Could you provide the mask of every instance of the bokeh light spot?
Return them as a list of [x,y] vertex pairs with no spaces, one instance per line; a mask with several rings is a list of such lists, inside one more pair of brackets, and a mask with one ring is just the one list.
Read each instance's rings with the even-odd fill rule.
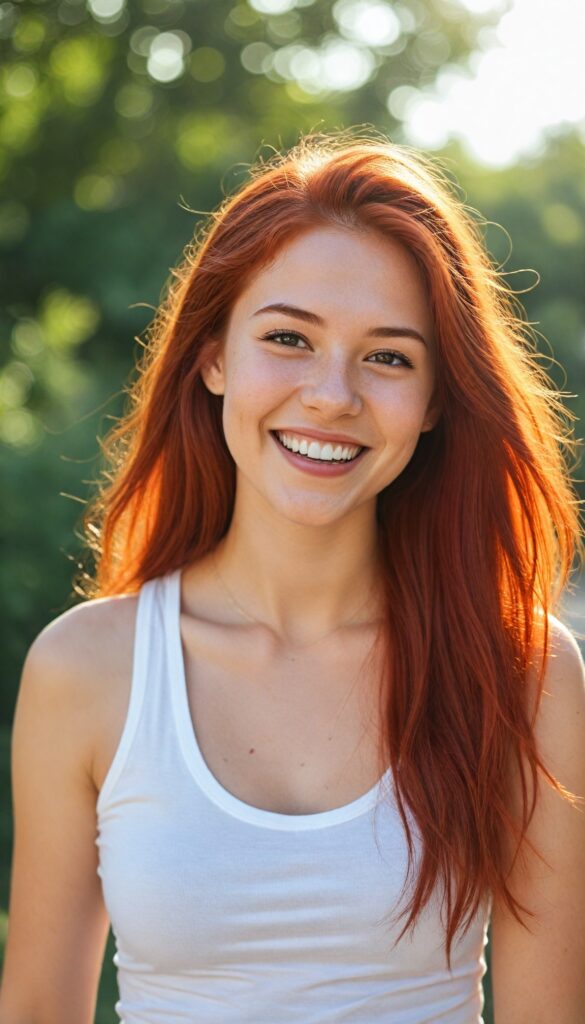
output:
[[61,83],[66,98],[75,105],[84,106],[90,105],[97,100],[105,84],[107,73],[105,58],[109,47],[109,41],[102,37],[79,36],[71,39],[63,39],[54,46],[50,56],[50,66],[53,73]]
[[402,121],[408,119],[416,108],[420,101],[420,93],[418,89],[413,86],[407,85],[402,85],[392,90],[387,99],[387,106],[389,111],[397,120]]
[[0,120],[0,135],[3,145],[17,151],[25,150],[34,144],[41,114],[41,105],[25,101],[7,106]]
[[113,175],[91,173],[82,176],[75,182],[73,193],[76,204],[82,209],[89,211],[108,208],[112,203],[116,194],[116,180]]
[[266,28],[270,39],[277,44],[286,43],[300,34],[302,30],[302,21],[297,11],[292,11],[269,21]]
[[[290,52],[288,61],[289,73],[296,79],[300,81],[308,81],[318,79],[321,68],[321,62],[318,54],[314,51],[304,46],[296,46],[289,48]],[[284,57],[284,51],[281,51],[282,56]]]
[[549,237],[556,245],[565,246],[572,246],[582,242],[585,234],[585,225],[575,210],[560,201],[544,206],[541,212],[541,217],[544,228]]
[[254,42],[244,47],[241,53],[240,57],[243,67],[248,71],[255,74],[260,74],[266,71],[270,66],[274,50],[268,44],[261,42]]
[[196,171],[211,164],[220,157],[224,149],[224,140],[234,134],[234,121],[221,112],[206,114],[194,114],[185,116],[179,123],[177,137],[175,143],[175,150],[180,161],[188,170]]
[[30,95],[34,90],[38,82],[38,74],[35,68],[28,64],[20,63],[6,68],[3,77],[3,88],[6,93],[16,99],[23,99]]
[[259,13],[276,15],[286,13],[292,10],[296,5],[296,0],[249,0],[250,6]]
[[424,98],[410,110],[408,121],[408,129],[410,133],[420,140],[424,140],[424,144],[432,148],[440,148],[447,144],[448,132],[443,109],[440,102],[434,99]]
[[153,41],[159,33],[159,30],[152,26],[143,26],[132,32],[130,39],[130,47],[132,51],[142,56],[147,57],[149,53]]
[[34,382],[34,375],[27,364],[17,361],[10,361],[0,372],[0,406],[11,408],[17,408],[25,403],[30,390]]
[[46,294],[42,303],[39,318],[48,347],[56,351],[63,351],[79,345],[93,334],[100,320],[99,306],[87,297],[76,295],[61,287],[53,289]]
[[324,46],[321,52],[323,72],[326,86],[333,89],[343,91],[350,91],[358,88],[368,80],[374,68],[375,64],[373,56],[369,50],[359,48],[348,42],[334,40]]
[[218,50],[212,47],[197,47],[190,56],[189,68],[191,76],[196,80],[200,82],[211,82],[216,80],[222,76],[226,68],[226,62],[222,53]]
[[333,14],[341,31],[349,38],[373,46],[384,46],[392,44],[400,35],[402,28],[399,18],[390,6],[382,0],[337,0],[333,7]]
[[12,43],[14,48],[17,52],[30,54],[36,52],[41,46],[46,36],[46,24],[45,19],[39,16],[28,14],[23,14],[19,19],[14,27],[12,35]]
[[239,3],[230,10],[228,17],[228,21],[240,27],[248,27],[255,24],[259,21],[258,12],[254,10],[246,3]]
[[87,0],[89,9],[95,18],[100,21],[111,21],[117,19],[122,13],[125,7],[125,0]]
[[26,408],[8,410],[0,415],[0,441],[5,444],[17,448],[31,447],[40,441],[42,434],[41,425],[33,414]]
[[181,76],[185,68],[184,58],[187,48],[183,33],[169,32],[163,32],[156,35],[152,40],[147,63],[147,69],[150,76],[160,82],[171,82]]
[[114,104],[116,110],[121,116],[131,119],[144,117],[151,111],[153,104],[153,96],[152,91],[148,86],[137,83],[130,83],[121,87],[118,91],[115,97]]
[[31,318],[23,318],[17,322],[12,331],[12,338],[11,345],[14,352],[26,359],[32,359],[41,354],[44,348],[44,340],[42,331],[37,321]]

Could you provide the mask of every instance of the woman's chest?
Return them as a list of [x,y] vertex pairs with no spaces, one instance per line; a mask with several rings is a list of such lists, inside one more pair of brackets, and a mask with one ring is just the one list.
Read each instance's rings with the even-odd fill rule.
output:
[[[373,653],[373,632],[358,628],[318,651],[274,655],[263,646],[254,630],[222,628],[182,614],[180,631],[184,670],[185,704],[189,716],[188,727],[212,775],[230,794],[253,806],[283,814],[310,814],[346,805],[370,790],[386,770],[378,758],[380,728],[379,697],[379,664]],[[133,661],[132,640],[133,622],[128,621],[128,641],[108,653],[108,671],[101,674],[104,698],[96,729],[93,775],[96,790],[100,792],[118,747],[128,711]]]
[[225,642],[213,651],[198,644],[196,634],[183,641],[186,684],[191,723],[200,751],[211,773],[224,788],[245,803],[282,814],[311,814],[348,804],[370,790],[384,772],[378,761],[379,722],[377,682],[373,665],[364,663],[371,649],[364,637],[354,636],[319,654],[267,655],[247,641]]
[[[175,971],[197,964],[201,969],[214,965],[225,967],[243,958],[283,964],[323,957],[324,964],[334,962],[341,952],[370,964],[388,962],[394,937],[388,916],[397,907],[406,875],[406,852],[393,807],[379,807],[375,823],[370,811],[340,825],[295,831],[258,827],[223,812],[180,787],[171,798],[145,796],[124,803],[123,815],[105,808],[100,833],[100,869],[107,908],[121,945],[137,962],[155,964],[159,970]],[[438,947],[442,937],[437,930],[434,945]],[[407,966],[408,947],[400,964]],[[431,936],[426,930],[425,945]]]

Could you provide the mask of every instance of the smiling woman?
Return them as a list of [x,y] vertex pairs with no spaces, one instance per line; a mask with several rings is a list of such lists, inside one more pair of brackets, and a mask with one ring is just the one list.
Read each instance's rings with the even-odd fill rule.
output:
[[0,1001],[0,1024],[91,1024],[108,922],[114,927],[120,997],[115,1009],[126,1024],[155,1021],[411,1024],[479,1024],[483,1006],[484,952],[490,918],[496,1024],[580,1024],[585,1004],[585,821],[585,693],[583,664],[574,638],[553,613],[582,543],[577,503],[562,450],[573,444],[561,400],[540,368],[525,325],[485,252],[474,222],[430,160],[384,140],[343,134],[304,137],[293,150],[253,169],[248,182],[223,204],[182,264],[152,326],[128,412],[105,441],[110,466],[83,519],[96,573],[81,573],[76,584],[86,600],[51,623],[35,640],[25,662],[13,734],[15,845],[7,954]]

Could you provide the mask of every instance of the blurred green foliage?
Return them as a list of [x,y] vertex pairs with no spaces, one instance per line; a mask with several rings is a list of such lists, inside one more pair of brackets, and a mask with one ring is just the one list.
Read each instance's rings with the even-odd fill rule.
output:
[[[97,441],[123,411],[124,389],[139,351],[138,341],[162,296],[170,271],[206,213],[244,181],[249,163],[296,143],[299,133],[362,124],[371,125],[399,143],[418,91],[431,85],[439,70],[465,61],[475,45],[488,43],[494,16],[472,16],[457,1],[313,0],[143,0],[129,5],[120,0],[23,0],[0,3],[0,512],[0,627],[5,685],[0,693],[0,785],[8,807],[8,734],[24,653],[42,627],[76,601],[70,582],[79,555],[78,520],[99,466]],[[522,296],[529,320],[539,332],[543,360],[558,386],[578,395],[566,404],[583,416],[585,199],[584,144],[579,138],[563,131],[550,137],[541,155],[499,172],[474,165],[455,144],[439,155],[464,190],[464,201],[486,217],[485,243],[517,292],[532,288]],[[109,940],[96,1024],[112,1022],[115,987]],[[5,809],[0,820],[2,907],[7,906],[10,815]],[[5,920],[0,910],[0,947]],[[567,373],[550,361],[551,351]]]

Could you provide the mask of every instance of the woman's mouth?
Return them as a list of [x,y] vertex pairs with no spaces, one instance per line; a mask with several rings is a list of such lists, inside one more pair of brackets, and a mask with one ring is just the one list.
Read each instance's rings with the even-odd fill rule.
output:
[[368,449],[364,447],[319,442],[308,439],[302,440],[295,437],[294,444],[299,450],[295,452],[291,450],[293,444],[292,435],[271,429],[270,433],[285,458],[293,465],[315,475],[335,476],[344,474],[352,469],[355,464],[362,460],[364,454]]

